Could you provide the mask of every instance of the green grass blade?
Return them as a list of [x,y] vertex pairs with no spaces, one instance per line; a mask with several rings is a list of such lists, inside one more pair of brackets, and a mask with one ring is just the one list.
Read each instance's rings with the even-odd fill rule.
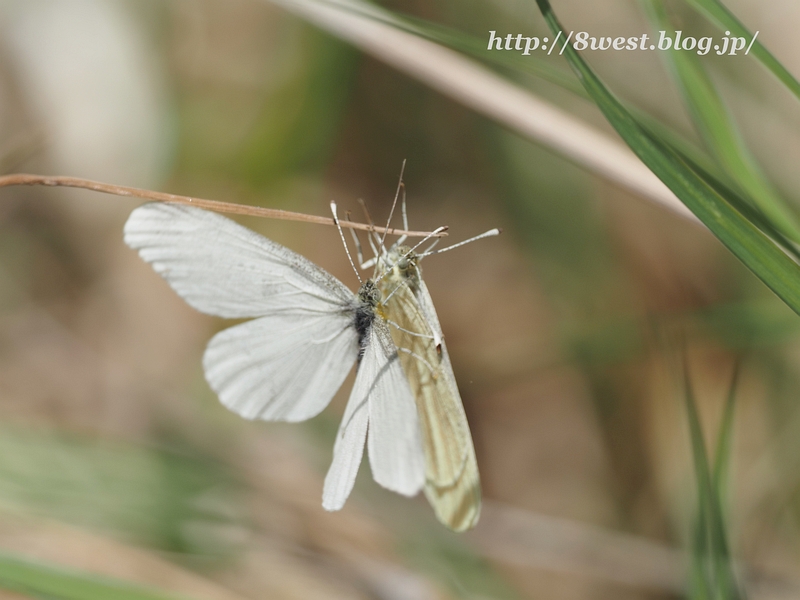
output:
[[716,586],[712,573],[711,558],[716,554],[712,538],[709,534],[712,529],[710,521],[713,491],[708,459],[697,409],[689,376],[688,366],[684,364],[684,393],[690,436],[693,463],[697,484],[698,504],[698,513],[695,530],[693,534],[693,559],[692,572],[696,574],[697,579],[696,584],[700,597],[711,597]]
[[[680,85],[694,122],[695,126],[724,169],[778,230],[794,242],[800,242],[800,227],[796,217],[764,175],[753,156],[749,152],[728,110],[697,55],[691,52],[670,50],[667,54]],[[650,0],[646,4],[658,28],[669,32],[674,37],[675,33],[669,22],[662,0]]]
[[689,570],[689,595],[692,600],[713,600],[713,595],[710,586],[710,578],[708,570],[708,560],[709,552],[707,531],[708,532],[705,504],[699,494],[698,512],[693,526],[691,540],[691,560]]
[[[800,249],[788,238],[768,219],[741,195],[734,183],[714,169],[709,170],[704,160],[697,161],[695,156],[684,152],[682,148],[673,146],[670,140],[660,140],[666,145],[702,179],[747,220],[773,240],[787,253],[794,256],[796,260],[800,260]],[[655,134],[648,129],[651,135]]]
[[687,163],[698,166],[704,171],[712,174],[717,180],[725,182],[726,186],[731,187],[735,185],[727,173],[723,172],[716,161],[703,149],[699,147],[693,142],[645,112],[630,105],[626,105],[628,110],[642,127],[652,136],[661,140],[680,156]]
[[689,424],[693,460],[697,482],[698,494],[698,511],[697,528],[694,534],[693,560],[692,571],[697,597],[708,597],[721,600],[741,600],[743,596],[736,583],[727,539],[727,535],[720,496],[715,484],[704,441],[697,407],[689,377],[688,366],[684,366],[686,408]]
[[[646,131],[604,85],[571,45],[567,44],[563,49],[563,53],[590,95],[615,129],[637,155],[716,236],[755,274],[796,312],[800,315],[800,267],[785,254],[780,248],[729,202],[698,172],[668,145]],[[564,44],[565,35],[547,0],[536,0],[554,35]]]
[[788,254],[794,257],[796,261],[800,261],[800,248],[784,235],[779,229],[748,201],[744,198],[734,182],[712,164],[709,164],[707,157],[692,146],[683,144],[679,136],[670,135],[670,131],[662,126],[651,127],[654,122],[658,126],[658,121],[652,120],[643,122],[639,114],[633,113],[634,117],[649,134],[667,146],[701,178],[748,221],[763,232],[783,249]]
[[159,600],[178,600],[185,597],[145,589],[129,583],[109,578],[34,562],[7,555],[0,554],[0,588],[14,591],[38,597],[43,597],[61,600]]
[[[718,0],[686,0],[720,27],[729,30],[733,36],[745,37],[748,43],[753,39],[753,34]],[[785,85],[796,97],[800,100],[800,82],[756,39],[751,48],[751,53]]]
[[718,495],[722,497],[729,469],[732,441],[736,395],[739,380],[740,364],[737,360],[734,368],[718,437],[714,460],[713,477],[713,483]]

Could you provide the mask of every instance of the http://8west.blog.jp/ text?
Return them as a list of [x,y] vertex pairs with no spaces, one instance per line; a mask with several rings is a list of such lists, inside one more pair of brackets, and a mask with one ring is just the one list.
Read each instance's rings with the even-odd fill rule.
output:
[[742,36],[732,36],[728,30],[724,36],[716,40],[709,36],[700,37],[684,36],[682,31],[669,32],[664,30],[652,37],[645,32],[639,36],[626,37],[592,36],[587,31],[569,32],[564,39],[560,30],[552,42],[549,37],[528,36],[521,34],[499,34],[493,29],[489,34],[487,50],[519,52],[523,55],[531,55],[534,51],[550,55],[555,49],[559,55],[570,42],[577,51],[658,51],[676,50],[695,52],[699,55],[705,55],[712,51],[719,55],[735,56],[741,54],[747,55],[758,36],[757,30],[750,40]]

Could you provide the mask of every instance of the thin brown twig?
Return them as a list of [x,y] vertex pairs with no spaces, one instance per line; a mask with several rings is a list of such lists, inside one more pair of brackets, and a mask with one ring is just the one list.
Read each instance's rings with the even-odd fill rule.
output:
[[[287,211],[184,196],[168,193],[103,183],[80,178],[64,176],[46,176],[30,174],[13,174],[0,177],[0,187],[19,185],[37,185],[81,188],[120,196],[135,197],[150,200],[194,206],[218,212],[260,217],[266,218],[314,223],[333,226],[335,222],[332,218]],[[408,231],[400,229],[379,227],[374,225],[340,220],[340,226],[359,230],[385,232],[391,235],[415,237],[443,237],[448,234],[444,231],[434,234],[430,232]]]

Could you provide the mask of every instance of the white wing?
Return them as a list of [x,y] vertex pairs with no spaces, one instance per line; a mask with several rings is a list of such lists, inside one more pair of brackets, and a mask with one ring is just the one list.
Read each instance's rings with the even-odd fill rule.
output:
[[323,495],[323,507],[329,510],[338,510],[343,506],[352,489],[362,459],[364,442],[369,420],[369,437],[368,444],[370,464],[375,481],[388,489],[411,497],[419,492],[425,482],[425,464],[416,407],[409,387],[399,362],[397,352],[385,323],[377,317],[366,336],[364,352],[335,444],[333,461],[326,477]]
[[[370,332],[370,338],[359,368],[359,375],[367,382],[372,382],[368,391],[370,420],[368,446],[370,464],[374,480],[385,488],[411,497],[419,492],[425,481],[425,461],[416,404],[398,357],[398,353],[384,320],[376,319]],[[358,388],[358,380],[354,392]]]
[[364,382],[365,378],[361,376],[362,371],[360,367],[338,431],[333,453],[333,460],[326,476],[324,484],[322,505],[324,509],[332,511],[341,509],[352,490],[362,458],[367,429],[369,413],[368,400]]
[[218,214],[192,207],[161,203],[150,203],[133,210],[124,228],[125,242],[139,253],[191,306],[204,313],[230,318],[257,317],[299,307],[311,314],[336,312],[353,301],[353,293],[338,280],[303,257]]
[[209,343],[203,359],[206,378],[227,408],[248,419],[300,421],[313,417],[325,408],[348,374],[358,354],[357,336],[350,313],[310,315],[304,310],[287,309],[274,315],[269,315],[232,327],[217,334]]

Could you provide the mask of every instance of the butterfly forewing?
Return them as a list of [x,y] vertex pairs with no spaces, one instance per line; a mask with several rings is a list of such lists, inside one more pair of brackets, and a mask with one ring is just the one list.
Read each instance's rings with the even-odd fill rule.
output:
[[427,481],[439,486],[452,485],[462,472],[467,456],[464,427],[454,403],[441,400],[452,396],[452,390],[443,371],[441,358],[434,343],[431,329],[425,320],[409,287],[403,286],[395,292],[387,304],[386,311],[391,323],[391,334],[400,351],[400,359],[419,409],[420,419],[426,449]]
[[353,301],[353,293],[335,278],[300,255],[220,215],[197,208],[163,203],[145,204],[134,210],[125,225],[125,242],[139,253],[191,306],[205,313],[228,318],[257,317],[293,308],[311,314],[335,311]]
[[476,525],[480,511],[480,485],[476,459],[468,425],[436,314],[425,284],[416,273],[409,274],[393,268],[381,281],[380,285],[385,296],[389,298],[385,307],[392,337],[400,351],[399,356],[418,407],[426,461],[426,477],[425,492],[439,519],[454,530],[462,531]]

